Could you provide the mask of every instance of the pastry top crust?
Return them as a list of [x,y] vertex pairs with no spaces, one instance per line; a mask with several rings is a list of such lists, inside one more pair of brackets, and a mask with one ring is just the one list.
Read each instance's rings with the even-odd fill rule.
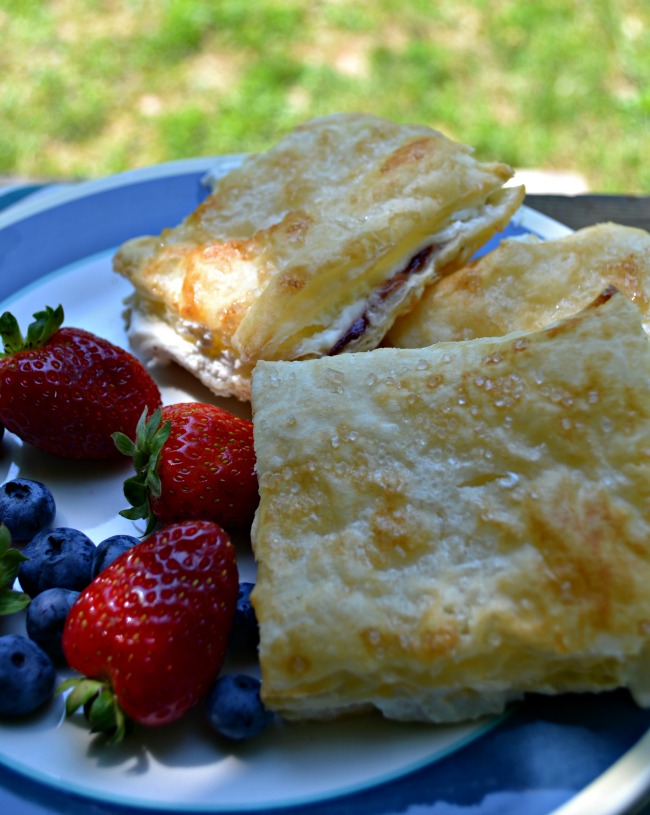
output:
[[606,223],[583,229],[560,239],[542,242],[529,239],[509,239],[502,241],[496,249],[433,284],[409,313],[399,318],[389,333],[386,342],[397,347],[422,347],[436,342],[502,335],[512,330],[532,330],[585,308],[609,284],[614,285],[636,303],[642,313],[646,330],[650,332],[650,234],[643,230],[610,223]]
[[[136,306],[169,320],[184,336],[193,336],[209,352],[230,351],[246,363],[260,359],[291,359],[328,353],[352,323],[362,315],[373,292],[381,303],[362,338],[365,348],[377,345],[398,313],[410,306],[440,266],[463,262],[496,230],[505,225],[523,198],[523,188],[500,189],[513,171],[504,163],[476,161],[470,149],[424,126],[399,125],[367,114],[340,114],[313,120],[296,129],[267,153],[251,156],[217,183],[211,195],[181,224],[160,234],[133,239],[120,248],[114,260],[115,270],[132,281],[140,298]],[[396,276],[415,254],[430,246],[433,237],[437,261],[403,287],[403,297],[396,297]],[[392,280],[392,290],[381,289]]]
[[507,700],[527,691],[564,692],[630,686],[638,699],[650,704],[650,352],[636,307],[620,293],[609,293],[582,313],[537,331],[410,350],[390,348],[305,362],[259,362],[253,374],[252,399],[261,501],[252,533],[259,578],[252,596],[259,622],[263,696],[268,705],[289,717],[320,717],[369,704],[398,719],[455,720],[498,711]]

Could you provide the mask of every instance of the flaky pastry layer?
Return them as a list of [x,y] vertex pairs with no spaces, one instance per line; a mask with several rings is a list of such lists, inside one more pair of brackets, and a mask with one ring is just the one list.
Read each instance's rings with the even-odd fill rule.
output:
[[398,347],[421,347],[436,342],[502,335],[515,330],[533,330],[585,308],[608,285],[614,285],[634,301],[641,311],[646,331],[650,331],[650,234],[643,230],[610,223],[606,223],[583,229],[565,237],[544,242],[530,238],[504,240],[493,251],[457,270],[432,285],[409,313],[399,318],[389,332],[386,343]]
[[[503,188],[513,171],[501,162],[479,162],[470,149],[427,127],[396,124],[367,114],[340,114],[309,121],[266,153],[247,157],[241,166],[216,182],[213,192],[183,223],[158,235],[135,238],[121,247],[114,258],[115,270],[133,282],[133,344],[173,359],[196,373],[200,369],[215,392],[247,398],[250,379],[245,376],[259,359],[301,359],[375,348],[399,314],[409,309],[432,281],[462,264],[498,230],[504,227],[523,200],[523,187]],[[166,325],[182,339],[178,343],[165,329]]]
[[252,402],[261,499],[252,534],[259,573],[253,599],[259,622],[263,699],[287,718],[319,718],[371,706],[394,718],[449,722],[497,712],[510,700],[529,692],[556,693],[629,687],[640,704],[650,704],[650,386],[650,349],[637,308],[624,295],[608,291],[597,303],[576,315],[537,331],[412,349],[386,349],[302,362],[259,362],[253,374]]

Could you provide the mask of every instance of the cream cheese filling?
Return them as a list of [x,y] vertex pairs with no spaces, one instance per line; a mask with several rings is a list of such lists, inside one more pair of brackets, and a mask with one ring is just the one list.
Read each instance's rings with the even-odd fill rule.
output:
[[[313,358],[348,351],[368,350],[374,344],[370,329],[384,322],[386,315],[398,316],[421,291],[424,286],[432,282],[431,266],[441,268],[458,257],[465,244],[493,224],[504,208],[498,204],[487,202],[455,212],[453,218],[438,231],[415,243],[385,270],[380,284],[365,298],[343,307],[329,325],[301,339],[288,351],[287,359]],[[220,382],[235,374],[247,384],[256,360],[244,360],[235,348],[219,333],[200,323],[182,318],[163,303],[137,291],[127,302],[131,324],[129,335],[134,348],[161,361],[175,361],[194,373],[211,388],[215,375]]]
[[[397,304],[407,301],[412,290],[423,288],[422,275],[433,264],[439,267],[450,261],[458,252],[459,245],[465,237],[492,223],[499,208],[489,204],[478,207],[468,208],[455,214],[455,218],[442,229],[416,245],[398,262],[393,265],[385,276],[384,281],[367,299],[350,305],[340,312],[338,319],[325,329],[304,339],[296,348],[296,356],[300,358],[338,353],[344,350],[361,350],[363,345],[363,335],[369,326],[375,323],[376,318],[395,308]],[[432,251],[421,267],[404,276],[399,285],[384,297],[381,290],[404,271],[414,259],[427,251],[430,247]],[[363,330],[357,330],[354,325],[368,323]],[[346,335],[351,332],[356,335],[346,342]]]

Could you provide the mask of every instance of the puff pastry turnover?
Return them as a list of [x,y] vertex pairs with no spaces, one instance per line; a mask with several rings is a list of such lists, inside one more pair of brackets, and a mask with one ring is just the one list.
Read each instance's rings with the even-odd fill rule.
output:
[[268,705],[289,718],[329,716],[370,706],[400,720],[452,721],[494,713],[526,692],[597,691],[627,685],[641,705],[650,705],[650,349],[636,306],[621,294],[608,292],[580,314],[538,331],[413,349],[388,349],[301,362],[260,362],[253,375],[252,399],[261,501],[252,532],[259,577],[252,597],[259,621],[263,697]]
[[578,311],[594,299],[608,284],[613,284],[634,301],[642,312],[645,329],[650,332],[650,234],[643,230],[609,223],[583,229],[560,239],[542,242],[531,238],[505,240],[492,252],[454,272],[428,289],[410,313],[398,319],[386,339],[386,343],[398,347],[421,347],[435,342],[501,335],[514,330],[532,330]]
[[216,182],[213,192],[183,223],[160,234],[133,239],[118,249],[114,269],[132,282],[136,291],[131,304],[130,339],[143,354],[174,359],[189,369],[217,394],[249,399],[251,371],[257,360],[302,359],[376,347],[398,314],[412,306],[426,285],[467,260],[493,233],[504,226],[523,199],[523,187],[502,188],[513,172],[505,163],[476,161],[471,150],[424,126],[399,125],[364,114],[340,114],[313,120],[294,131],[267,153],[248,157],[241,166]]

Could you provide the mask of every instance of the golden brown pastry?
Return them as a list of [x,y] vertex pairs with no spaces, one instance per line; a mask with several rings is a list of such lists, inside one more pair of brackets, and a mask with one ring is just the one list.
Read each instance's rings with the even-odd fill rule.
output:
[[371,706],[393,719],[451,721],[495,713],[526,692],[555,693],[629,687],[640,704],[650,706],[650,348],[637,308],[623,294],[607,291],[597,303],[578,314],[538,331],[413,349],[388,349],[301,362],[260,362],[253,375],[252,400],[261,500],[252,535],[259,577],[252,597],[259,622],[263,699],[288,718],[324,717]]
[[376,347],[398,314],[411,306],[428,283],[466,261],[495,231],[504,227],[523,199],[523,187],[502,188],[513,172],[504,163],[476,161],[470,149],[424,126],[397,125],[371,115],[340,114],[313,120],[294,131],[267,153],[248,157],[242,165],[217,182],[212,193],[182,224],[159,235],[132,239],[117,251],[114,269],[132,282],[136,291],[131,303],[130,339],[141,354],[173,359],[189,369],[217,394],[249,398],[250,374],[257,360],[311,358]]
[[495,250],[457,270],[428,289],[410,313],[398,319],[386,339],[386,343],[398,347],[421,347],[435,342],[501,335],[514,330],[532,330],[578,311],[590,302],[609,284],[613,284],[637,304],[642,313],[646,330],[650,331],[650,234],[643,230],[609,223],[583,229],[560,239],[543,242],[532,238],[504,240]]

